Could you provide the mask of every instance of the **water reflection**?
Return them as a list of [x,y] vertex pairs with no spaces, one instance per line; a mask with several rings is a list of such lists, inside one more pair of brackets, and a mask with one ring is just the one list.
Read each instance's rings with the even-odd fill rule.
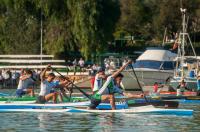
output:
[[146,115],[126,114],[118,113],[86,114],[81,114],[59,113],[0,113],[0,117],[1,121],[0,126],[0,132],[9,131],[13,132],[16,131],[23,131],[34,132],[40,131],[45,132],[49,131],[62,132],[100,132],[123,131],[133,132],[138,131],[146,131],[150,132],[159,131],[200,131],[200,106],[196,104],[197,105],[192,105],[180,106],[183,108],[188,108],[196,110],[193,117],[170,116],[154,115]]

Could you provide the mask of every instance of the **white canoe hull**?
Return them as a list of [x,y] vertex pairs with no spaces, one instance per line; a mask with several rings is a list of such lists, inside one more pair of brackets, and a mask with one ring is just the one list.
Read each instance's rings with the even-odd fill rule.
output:
[[59,109],[0,109],[0,112],[39,112],[58,113],[63,113],[67,112],[72,113],[103,113],[101,114],[110,113],[118,113],[141,114],[145,114],[143,113],[150,114],[173,115],[190,116],[193,114],[193,110],[179,109],[166,109],[156,108],[150,105],[150,106],[132,107],[128,109],[110,110],[97,110],[79,109],[75,108]]

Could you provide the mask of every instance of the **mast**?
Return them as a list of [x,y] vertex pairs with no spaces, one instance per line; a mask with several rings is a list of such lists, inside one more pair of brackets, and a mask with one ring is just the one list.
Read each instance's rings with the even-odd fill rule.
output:
[[166,39],[167,28],[166,26],[163,39],[162,46],[163,47],[164,47]]
[[181,61],[180,60],[181,72],[181,77],[184,77],[184,69],[183,64],[184,66],[185,52],[185,48],[184,48],[187,43],[187,38],[191,47],[195,58],[197,59],[196,53],[191,41],[191,40],[188,33],[187,32],[186,14],[186,9],[180,8],[182,15],[182,33],[181,31],[179,37],[179,41],[178,56],[180,57]]
[[43,52],[42,48],[43,50],[43,25],[42,12],[42,5],[41,7],[41,14],[40,18],[41,16],[40,27],[40,55],[41,64],[42,66],[42,61],[43,57],[42,59]]
[[184,50],[186,40],[185,39],[186,32],[185,17],[186,9],[184,9],[180,8],[182,15],[182,20],[183,18],[182,23],[182,33],[179,34],[182,36],[181,43],[181,64],[182,68],[181,71],[182,69],[181,76],[182,77],[184,77],[184,73],[183,68],[184,62],[185,48]]

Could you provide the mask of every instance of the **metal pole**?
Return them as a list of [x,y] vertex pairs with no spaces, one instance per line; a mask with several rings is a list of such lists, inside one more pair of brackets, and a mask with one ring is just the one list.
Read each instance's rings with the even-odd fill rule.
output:
[[42,66],[42,61],[43,49],[42,51],[43,47],[43,25],[42,12],[42,3],[41,6],[41,14],[40,18],[41,16],[40,29],[41,27],[40,34],[40,56],[41,64]]

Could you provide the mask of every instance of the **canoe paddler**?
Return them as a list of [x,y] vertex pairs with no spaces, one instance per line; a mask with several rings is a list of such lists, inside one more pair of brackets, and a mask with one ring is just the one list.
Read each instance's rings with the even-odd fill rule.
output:
[[69,78],[61,76],[59,78],[59,82],[61,83],[65,83],[65,85],[61,85],[63,86],[58,88],[60,88],[59,93],[59,102],[63,102],[63,97],[67,98],[65,99],[69,99],[71,98],[67,96],[66,91],[70,92],[70,88],[67,87],[71,84],[70,81],[67,81],[66,83],[67,78],[68,80]]
[[119,72],[122,72],[126,66],[128,66],[132,61],[130,60],[119,69],[110,76],[108,76],[106,81],[103,85],[99,90],[99,91],[94,94],[91,99],[91,103],[89,107],[90,109],[94,109],[103,101],[110,101],[110,102],[112,109],[112,110],[116,109],[115,104],[115,99],[114,94],[116,90],[117,87],[119,87],[115,84],[120,84],[123,78],[123,75]]
[[47,102],[51,99],[52,99],[54,104],[55,103],[57,102],[57,97],[59,93],[55,91],[53,92],[51,92],[52,89],[57,87],[61,87],[65,86],[68,82],[67,80],[63,81],[64,82],[54,81],[55,77],[56,77],[54,73],[49,73],[46,79],[45,77],[46,71],[51,68],[51,67],[50,63],[42,72],[40,76],[41,80],[41,92],[40,90],[39,96],[36,102],[39,103],[43,103]]
[[22,95],[29,94],[30,96],[34,96],[34,92],[33,85],[35,81],[32,79],[32,71],[28,70],[23,70],[20,76],[19,82],[18,85],[16,92],[16,96],[18,97],[22,97]]
[[99,90],[103,85],[103,80],[106,80],[105,69],[101,67],[98,69],[96,76],[95,74],[94,83],[94,85],[93,90],[92,88],[94,95],[98,90],[99,92]]

